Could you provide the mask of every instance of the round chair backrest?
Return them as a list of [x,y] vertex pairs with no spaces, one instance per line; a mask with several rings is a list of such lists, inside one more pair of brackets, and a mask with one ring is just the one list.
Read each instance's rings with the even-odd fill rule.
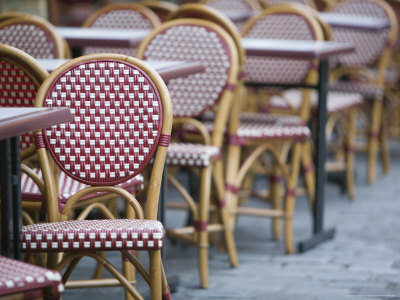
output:
[[[400,24],[400,2],[399,2],[395,0],[388,0],[387,3],[389,3],[395,14],[397,21],[398,24]],[[398,30],[397,33],[396,41],[393,47],[393,51],[394,53],[398,53],[400,50],[400,30]]]
[[45,20],[37,17],[29,17],[25,16],[23,17],[18,17],[12,18],[0,23],[0,43],[7,44],[22,50],[37,59],[40,58],[64,58],[65,52],[63,40],[57,32],[54,26]]
[[85,56],[72,60],[52,73],[42,86],[38,93],[36,106],[53,107],[69,107],[74,121],[45,129],[39,134],[35,134],[36,144],[45,145],[56,163],[65,173],[76,180],[89,185],[115,185],[134,177],[149,163],[159,145],[165,145],[166,135],[169,135],[172,118],[172,110],[167,89],[165,84],[156,72],[137,59],[115,54],[100,54]]
[[[304,9],[289,5],[276,5],[264,10],[259,16],[255,17],[247,22],[243,31],[243,37],[249,38],[289,40],[323,40],[324,36],[321,28],[316,19]],[[276,83],[299,84],[303,83],[310,71],[315,69],[315,62],[311,60],[309,61],[302,59],[272,58],[251,56],[247,56],[245,73],[248,81],[262,83]]]
[[[108,5],[98,10],[91,15],[83,25],[83,27],[100,28],[129,29],[148,29],[150,30],[162,24],[156,14],[148,8],[138,3],[118,3]],[[84,54],[99,53],[116,53],[134,56],[137,49],[120,47],[86,47],[82,50]]]
[[[35,60],[31,56],[20,50],[11,46],[0,44],[0,107],[33,107],[37,91],[42,83],[48,75],[47,71]],[[20,150],[26,150],[32,146],[34,142],[32,133],[25,133],[20,138]],[[23,157],[25,152],[20,152]]]
[[240,33],[229,18],[227,18],[224,14],[213,8],[209,6],[201,4],[195,3],[190,3],[182,5],[175,11],[168,15],[167,20],[172,20],[182,18],[195,18],[210,21],[217,24],[221,27],[230,35],[234,42],[237,48],[239,56],[239,66],[242,70],[245,65],[245,52],[242,45]]
[[173,12],[179,8],[179,6],[171,2],[165,1],[149,0],[145,0],[139,3],[143,5],[150,9],[157,15],[161,22],[164,22],[169,14]]
[[393,11],[388,4],[383,1],[377,0],[346,0],[339,3],[333,10],[335,13],[346,14],[357,16],[369,16],[387,20],[391,26],[382,30],[369,30],[332,27],[333,38],[335,41],[352,42],[356,47],[355,51],[350,54],[338,56],[337,60],[341,65],[356,66],[369,66],[373,65],[379,60],[385,49],[390,48],[395,42],[397,35],[397,22]]
[[169,81],[168,86],[171,96],[174,108],[173,109],[175,117],[198,117],[206,110],[216,105],[223,96],[225,90],[233,90],[231,83],[236,83],[238,71],[237,59],[237,51],[231,38],[224,30],[214,23],[197,19],[180,19],[163,23],[160,27],[156,29],[143,41],[138,50],[138,57],[147,60],[171,60],[198,61],[202,63],[205,68],[205,72],[191,75],[187,77]]
[[200,2],[212,7],[223,13],[231,19],[240,30],[246,21],[253,16],[262,10],[261,5],[255,0],[204,0]]

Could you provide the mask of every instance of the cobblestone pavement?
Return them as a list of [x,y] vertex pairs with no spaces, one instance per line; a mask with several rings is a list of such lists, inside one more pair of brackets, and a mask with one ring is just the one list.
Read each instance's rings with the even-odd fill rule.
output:
[[[366,184],[364,158],[359,156],[356,163],[356,198],[352,203],[341,193],[336,185],[326,184],[325,227],[336,227],[336,237],[303,254],[285,255],[282,241],[271,240],[270,220],[251,217],[240,217],[237,223],[235,234],[239,259],[239,267],[230,269],[226,254],[217,252],[216,247],[210,247],[210,288],[200,289],[197,269],[196,250],[195,246],[168,242],[165,251],[165,265],[168,277],[176,273],[180,280],[177,292],[172,295],[174,299],[274,299],[281,300],[292,299],[303,300],[320,299],[324,300],[381,299],[400,299],[400,221],[400,143],[391,142],[392,168],[389,175],[378,174],[376,183],[371,187]],[[294,229],[296,242],[310,237],[311,220],[306,198],[299,197],[296,206]],[[67,290],[63,299],[123,299],[122,288]],[[185,216],[178,212],[167,212],[167,226],[175,225],[181,216],[184,221]],[[75,277],[83,278],[92,268],[92,264],[87,262],[76,272]],[[119,261],[119,254],[111,256],[112,261]],[[144,290],[143,282],[138,282],[139,289]]]

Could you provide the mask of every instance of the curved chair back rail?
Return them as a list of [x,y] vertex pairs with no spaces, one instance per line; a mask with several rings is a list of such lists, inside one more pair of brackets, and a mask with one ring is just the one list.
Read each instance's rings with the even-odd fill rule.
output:
[[55,27],[47,21],[38,17],[22,16],[24,17],[18,17],[12,18],[0,23],[0,42],[17,48],[22,50],[35,58],[64,58],[66,49],[62,37],[57,32]]
[[150,0],[144,0],[139,3],[150,9],[157,15],[161,22],[164,22],[169,14],[172,13],[179,8],[179,6],[171,2],[166,1]]
[[196,18],[210,21],[217,24],[223,28],[232,38],[238,50],[239,59],[239,63],[240,69],[244,69],[245,61],[245,52],[241,43],[241,38],[240,33],[231,20],[219,11],[210,6],[205,5],[196,3],[190,3],[188,4],[180,5],[178,9],[167,16],[167,20],[170,20],[182,18]]
[[[32,57],[21,50],[11,46],[0,44],[0,107],[33,107],[37,91],[48,75],[48,72]],[[30,153],[34,153],[34,142],[33,133],[26,133],[21,136],[20,140],[21,156],[24,157]]]
[[[305,40],[324,40],[324,36],[321,28],[317,21],[310,13],[303,9],[299,9],[295,6],[282,4],[271,7],[265,10],[259,15],[248,21],[242,31],[242,36],[247,38]],[[317,62],[313,60],[308,61],[300,59],[269,58],[248,56],[247,59],[245,72],[248,80],[253,82],[299,84],[304,82],[311,69],[315,69]]]
[[[139,29],[152,29],[162,24],[156,14],[150,9],[139,3],[117,3],[105,6],[95,12],[87,19],[82,27],[103,28]],[[134,56],[136,49],[132,48],[112,47],[86,47],[82,50],[84,54],[99,53],[116,53]]]

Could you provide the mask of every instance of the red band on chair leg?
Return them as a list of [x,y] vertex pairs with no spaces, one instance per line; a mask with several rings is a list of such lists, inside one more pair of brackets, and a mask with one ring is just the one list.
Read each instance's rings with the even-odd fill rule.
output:
[[282,176],[276,175],[271,175],[269,178],[270,183],[278,183],[282,182]]
[[294,188],[290,188],[286,190],[286,194],[287,196],[291,196],[295,197],[296,195],[296,189]]
[[307,173],[313,170],[313,164],[310,164],[304,167],[303,168],[304,173]]
[[226,184],[225,189],[236,195],[238,194],[239,190],[238,188],[232,185],[228,184]]
[[378,137],[378,132],[372,130],[370,131],[369,131],[368,135],[370,138],[374,138]]
[[34,136],[35,145],[37,150],[43,148],[47,147],[46,146],[44,140],[43,133],[39,132],[41,133],[36,133]]
[[206,231],[207,229],[208,222],[204,221],[194,221],[194,228],[198,231]]
[[345,147],[345,151],[349,153],[353,153],[355,151],[354,147],[350,145],[346,145]]
[[170,292],[169,292],[166,294],[162,295],[162,300],[172,300],[172,298]]
[[226,206],[226,202],[225,199],[220,199],[219,201],[215,201],[218,203],[216,203],[219,208],[222,208]]
[[238,80],[239,80],[243,79],[246,75],[244,71],[239,71],[238,74]]

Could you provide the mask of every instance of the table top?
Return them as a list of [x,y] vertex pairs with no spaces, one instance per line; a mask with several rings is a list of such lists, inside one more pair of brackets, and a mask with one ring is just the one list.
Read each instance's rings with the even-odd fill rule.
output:
[[373,30],[378,31],[390,27],[390,22],[386,19],[378,18],[376,17],[347,14],[331,12],[327,13],[328,12],[322,12],[318,14],[321,18],[321,19],[333,27],[339,27],[352,29]]
[[81,47],[85,46],[114,47],[137,47],[140,43],[150,32],[150,30],[134,29],[115,29],[95,28],[73,27],[56,27],[59,34],[66,39],[70,46],[76,46]]
[[0,140],[6,139],[11,137],[18,136],[24,133],[34,130],[43,128],[62,123],[72,121],[72,116],[68,108],[38,108],[30,107],[26,108],[14,107],[0,107]]
[[[150,61],[145,62],[155,69],[166,82],[172,79],[183,77],[193,74],[200,73],[206,71],[200,62],[173,61]],[[37,59],[40,64],[48,71],[51,72],[63,64],[69,61],[69,59]]]
[[247,38],[243,38],[242,43],[247,55],[276,57],[300,59],[325,59],[329,57],[341,54],[350,53],[356,49],[354,45],[350,43],[327,41],[294,40],[263,39]]

